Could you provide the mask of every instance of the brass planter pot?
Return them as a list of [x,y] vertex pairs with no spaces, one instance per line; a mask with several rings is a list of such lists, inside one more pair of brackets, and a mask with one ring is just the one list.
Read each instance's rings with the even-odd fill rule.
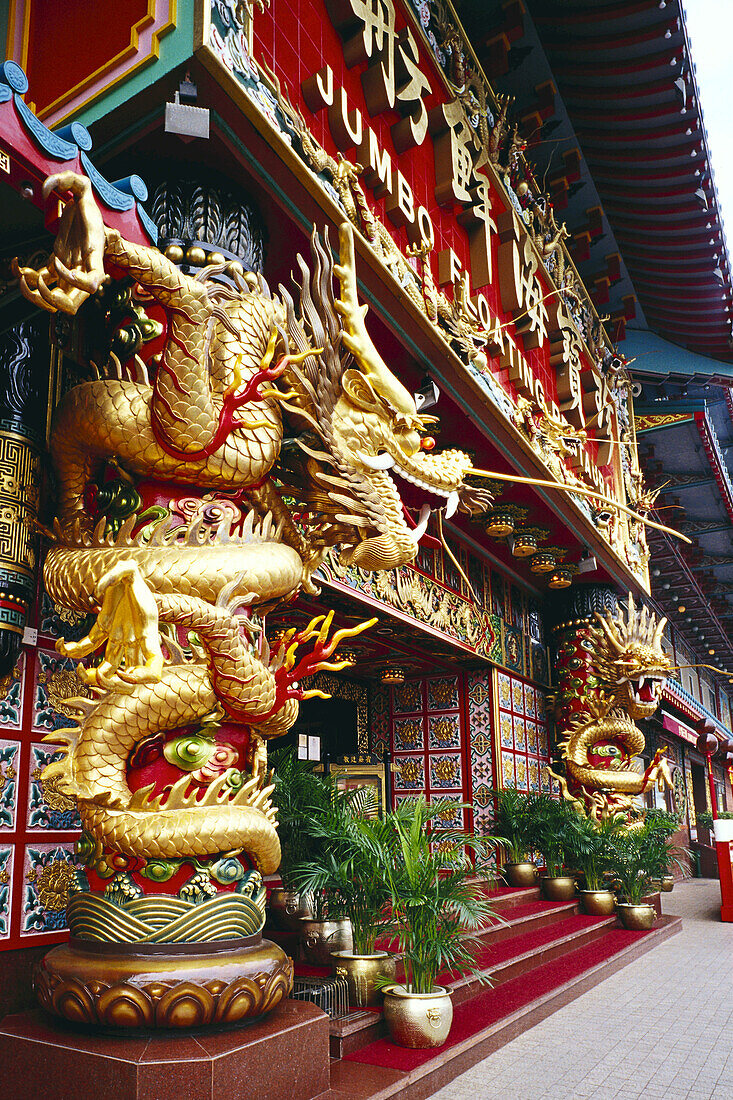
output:
[[298,892],[279,887],[270,892],[267,903],[268,909],[274,921],[279,928],[285,931],[301,932],[301,919],[313,917],[312,909],[306,897]]
[[542,876],[541,883],[543,892],[546,899],[551,901],[562,902],[571,901],[576,898],[575,884],[575,880],[572,876],[566,875],[561,876],[552,877]]
[[663,877],[661,883],[661,892],[670,892],[673,890],[675,882],[674,876],[672,874],[668,874]]
[[453,1018],[453,1008],[451,997],[443,987],[435,987],[430,994],[408,993],[404,985],[395,985],[385,991],[384,1002],[384,1016],[392,1041],[401,1046],[420,1049],[440,1046],[447,1040]]
[[589,915],[600,916],[610,916],[614,914],[615,910],[615,898],[613,892],[609,890],[600,890],[596,891],[582,890],[580,892],[584,912]]
[[514,887],[531,887],[536,885],[537,877],[536,867],[531,863],[526,861],[517,863],[505,863],[503,867],[503,873],[508,885]]
[[383,1002],[384,992],[376,986],[376,980],[381,977],[394,980],[396,965],[395,957],[386,952],[378,952],[368,955],[358,955],[347,951],[340,950],[331,952],[335,976],[347,979],[350,1006],[360,1008],[380,1006]]
[[616,903],[617,913],[622,923],[627,930],[640,931],[646,931],[651,929],[655,923],[657,914],[652,905],[643,904]]
[[327,920],[321,921],[309,918],[300,918],[301,942],[305,959],[313,965],[332,966],[332,953],[339,951],[353,952],[353,940],[350,920]]

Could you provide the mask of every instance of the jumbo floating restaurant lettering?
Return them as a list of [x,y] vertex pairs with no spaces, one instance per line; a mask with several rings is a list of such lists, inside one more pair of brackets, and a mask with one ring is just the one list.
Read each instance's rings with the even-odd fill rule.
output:
[[[389,128],[397,155],[423,144],[430,133],[434,156],[436,201],[444,207],[462,206],[456,218],[468,237],[469,261],[467,268],[451,247],[437,254],[437,284],[459,294],[472,323],[486,335],[486,346],[521,395],[531,399],[556,422],[565,420],[576,431],[592,427],[598,450],[595,460],[579,446],[570,466],[598,489],[609,487],[600,468],[611,461],[613,406],[605,379],[596,370],[583,369],[579,337],[556,290],[546,294],[537,273],[539,265],[525,228],[514,210],[504,211],[494,221],[489,178],[481,172],[488,164],[487,154],[458,97],[428,110],[424,100],[433,90],[421,67],[418,46],[410,26],[398,30],[393,0],[325,0],[327,11],[342,40],[347,67],[367,62],[361,81],[365,104],[371,118],[393,108],[403,116]],[[343,86],[337,83],[332,66],[327,64],[302,82],[303,99],[313,113],[326,110],[330,134],[342,155],[354,150],[365,182],[377,199],[384,199],[386,215],[397,229],[404,228],[411,245],[433,247],[436,235],[428,208],[417,200],[410,183]],[[511,316],[526,349],[550,346],[550,361],[557,374],[557,402],[550,397],[524,354],[495,313],[482,289],[492,284],[494,273],[492,239],[498,234],[498,280],[502,309]]]

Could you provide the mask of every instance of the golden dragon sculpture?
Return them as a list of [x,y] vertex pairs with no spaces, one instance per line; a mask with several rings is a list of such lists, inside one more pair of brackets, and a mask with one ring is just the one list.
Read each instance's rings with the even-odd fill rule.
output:
[[548,769],[560,786],[564,797],[595,819],[619,815],[630,817],[639,809],[638,798],[657,782],[661,787],[673,787],[668,764],[661,748],[643,774],[633,768],[633,760],[645,749],[645,739],[635,720],[649,718],[658,707],[665,681],[673,665],[661,645],[666,619],[657,620],[645,605],[637,610],[630,592],[626,609],[620,608],[616,615],[595,613],[596,625],[567,631],[558,651],[558,676],[560,687],[556,703],[558,737],[566,774],[561,776]]
[[[130,276],[166,314],[165,340],[154,372],[138,360],[71,389],[56,410],[50,446],[58,483],[58,511],[44,568],[44,585],[55,604],[97,619],[84,639],[57,647],[75,660],[93,698],[76,700],[77,725],[50,737],[65,742],[65,757],[48,768],[63,791],[78,800],[89,886],[70,900],[71,931],[81,938],[167,942],[166,936],[209,940],[258,930],[265,900],[260,876],[277,870],[280,851],[268,777],[266,742],[291,728],[307,692],[301,682],[316,670],[343,668],[334,655],[338,642],[371,624],[330,633],[332,616],[320,616],[302,631],[290,630],[272,653],[265,634],[266,612],[313,585],[312,574],[330,547],[338,544],[344,561],[377,571],[413,561],[432,510],[481,509],[491,497],[465,484],[471,460],[459,450],[432,455],[413,397],[383,362],[367,332],[357,294],[352,230],[341,226],[339,263],[314,232],[311,268],[298,256],[300,282],[274,296],[262,276],[235,277],[235,286],[220,279],[222,267],[211,266],[190,278],[156,249],[131,243],[104,225],[87,179],[66,172],[47,179],[43,194],[59,199],[62,210],[54,252],[43,270],[15,267],[24,295],[44,309],[74,314],[108,277]],[[150,916],[164,895],[167,923]],[[166,888],[150,902],[150,881]],[[293,435],[283,447],[285,416]],[[219,902],[222,916],[217,925],[211,905]]]

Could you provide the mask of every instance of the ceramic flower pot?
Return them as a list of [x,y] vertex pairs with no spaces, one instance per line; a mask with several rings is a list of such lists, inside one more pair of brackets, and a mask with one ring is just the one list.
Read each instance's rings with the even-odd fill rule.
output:
[[584,912],[589,915],[602,916],[610,916],[614,914],[615,910],[615,898],[613,893],[609,890],[601,890],[595,891],[585,890],[581,890],[580,893]]
[[621,922],[627,930],[640,931],[650,930],[653,926],[657,915],[652,905],[642,904],[617,903],[616,909]]
[[403,985],[396,985],[386,989],[384,997],[384,1016],[391,1040],[398,1045],[411,1048],[430,1048],[442,1045],[447,1039],[453,1019],[453,1007],[450,995],[443,987],[434,987],[433,992],[424,994],[409,993]]
[[537,876],[536,867],[531,863],[526,861],[517,863],[505,863],[503,867],[503,873],[508,885],[514,887],[530,887],[536,884]]
[[301,932],[301,918],[312,917],[312,910],[305,896],[297,892],[278,887],[272,890],[268,898],[268,908],[277,926],[285,931]]
[[377,987],[375,983],[379,977],[394,979],[396,966],[395,957],[385,952],[376,952],[370,955],[358,955],[342,950],[332,951],[332,963],[335,975],[347,979],[350,1007],[374,1007],[382,1004],[384,996],[383,990]]
[[353,941],[351,923],[347,920],[328,920],[320,921],[308,918],[300,918],[301,942],[306,961],[314,965],[331,966],[332,962],[332,953],[338,951],[353,952]]
[[569,875],[553,877],[544,876],[541,880],[542,890],[547,900],[558,902],[572,901],[576,898],[575,885],[575,879]]

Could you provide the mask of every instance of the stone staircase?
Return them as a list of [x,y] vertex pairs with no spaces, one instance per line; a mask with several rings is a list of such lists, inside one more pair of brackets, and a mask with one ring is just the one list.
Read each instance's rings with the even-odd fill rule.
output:
[[600,918],[580,914],[578,902],[553,903],[543,900],[538,888],[497,890],[492,892],[496,915],[481,933],[477,957],[481,967],[479,974],[466,977],[445,973],[438,980],[453,993],[454,1023],[447,1043],[436,1051],[413,1051],[393,1045],[388,1039],[380,1010],[355,1011],[330,1023],[331,1088],[317,1100],[384,1100],[388,1097],[421,1100],[536,1023],[681,929],[681,919],[661,915],[651,932],[627,932],[614,917]]

